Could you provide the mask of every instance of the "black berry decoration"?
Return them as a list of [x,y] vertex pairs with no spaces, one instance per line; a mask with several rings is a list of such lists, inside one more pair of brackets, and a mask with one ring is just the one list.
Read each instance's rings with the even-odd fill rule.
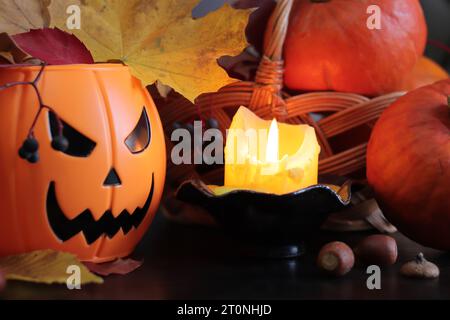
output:
[[207,121],[207,127],[211,129],[217,129],[219,128],[219,124],[217,120],[214,118],[209,118]]
[[23,143],[20,149],[19,150],[19,155],[22,159],[26,160],[31,163],[37,163],[39,159],[38,151],[39,147],[39,143],[38,142],[34,137],[30,136]]
[[184,126],[179,122],[174,122],[172,125],[172,129],[175,130],[182,128]]
[[37,152],[33,153],[32,153],[28,159],[27,158],[28,162],[29,162],[33,164],[37,163],[39,160],[39,153]]
[[189,124],[186,124],[185,128],[188,130],[192,137],[194,134],[194,125],[191,123],[187,123]]
[[39,108],[37,113],[35,114],[33,122],[30,129],[29,128],[27,139],[23,143],[21,147],[18,152],[20,158],[26,160],[31,163],[35,163],[39,161],[39,156],[38,152],[39,148],[39,144],[35,137],[33,133],[38,119],[40,115],[44,109],[51,110],[51,108],[43,103],[43,101],[37,86],[37,84],[41,77],[44,71],[46,64],[42,61],[41,67],[37,75],[33,81],[23,81],[8,83],[0,86],[0,91],[6,89],[17,86],[22,85],[27,86],[31,86],[34,90],[37,96],[37,99],[39,103]]
[[61,135],[57,136],[53,139],[51,144],[53,149],[57,151],[66,152],[69,147],[69,142],[66,137],[62,136],[64,135]]
[[38,151],[39,147],[39,144],[37,140],[33,137],[28,137],[24,142],[22,148],[24,148],[24,150],[30,153],[34,153]]
[[31,153],[26,150],[25,149],[23,145],[19,150],[18,155],[19,153],[20,158],[24,159],[25,160],[26,160],[31,157],[32,153]]

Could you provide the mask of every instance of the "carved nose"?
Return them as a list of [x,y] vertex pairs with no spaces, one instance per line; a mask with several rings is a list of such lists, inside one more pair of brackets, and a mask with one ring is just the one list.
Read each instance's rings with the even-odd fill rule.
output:
[[121,185],[121,181],[115,169],[113,167],[108,174],[103,184],[105,186],[117,186]]

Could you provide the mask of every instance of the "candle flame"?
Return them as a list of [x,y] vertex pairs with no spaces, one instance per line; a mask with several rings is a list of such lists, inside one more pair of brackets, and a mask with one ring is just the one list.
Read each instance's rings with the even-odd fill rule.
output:
[[266,147],[266,162],[277,162],[279,159],[279,134],[278,125],[276,119],[273,119],[269,129],[267,146]]

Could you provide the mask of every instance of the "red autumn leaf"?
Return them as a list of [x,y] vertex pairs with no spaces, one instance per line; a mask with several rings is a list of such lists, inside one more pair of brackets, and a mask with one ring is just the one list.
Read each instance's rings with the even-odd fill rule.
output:
[[42,29],[38,29],[12,36],[15,42],[26,52],[30,55],[43,61],[50,65],[79,64],[90,64],[94,63],[93,57],[86,47],[78,38],[73,35],[56,28],[46,28]]
[[143,261],[138,261],[131,259],[117,259],[117,260],[110,262],[98,264],[89,262],[84,262],[85,266],[92,272],[99,275],[103,276],[107,276],[113,274],[125,275],[132,272],[138,268],[142,265]]

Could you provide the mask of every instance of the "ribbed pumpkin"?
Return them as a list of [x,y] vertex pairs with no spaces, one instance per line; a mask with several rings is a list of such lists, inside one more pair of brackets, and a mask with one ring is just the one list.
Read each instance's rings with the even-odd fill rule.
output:
[[367,177],[375,192],[377,200],[388,219],[410,238],[424,245],[450,251],[450,104],[448,100],[450,95],[450,78],[425,87],[412,91],[398,100],[383,113],[373,130],[368,147],[367,156]]
[[[331,90],[356,93],[373,96],[396,91],[414,67],[418,59],[423,53],[426,41],[427,29],[422,9],[418,0],[296,0],[292,11],[285,46],[285,83],[290,89],[307,90]],[[367,8],[375,4],[380,10],[381,29],[369,29],[367,23],[373,13]]]

